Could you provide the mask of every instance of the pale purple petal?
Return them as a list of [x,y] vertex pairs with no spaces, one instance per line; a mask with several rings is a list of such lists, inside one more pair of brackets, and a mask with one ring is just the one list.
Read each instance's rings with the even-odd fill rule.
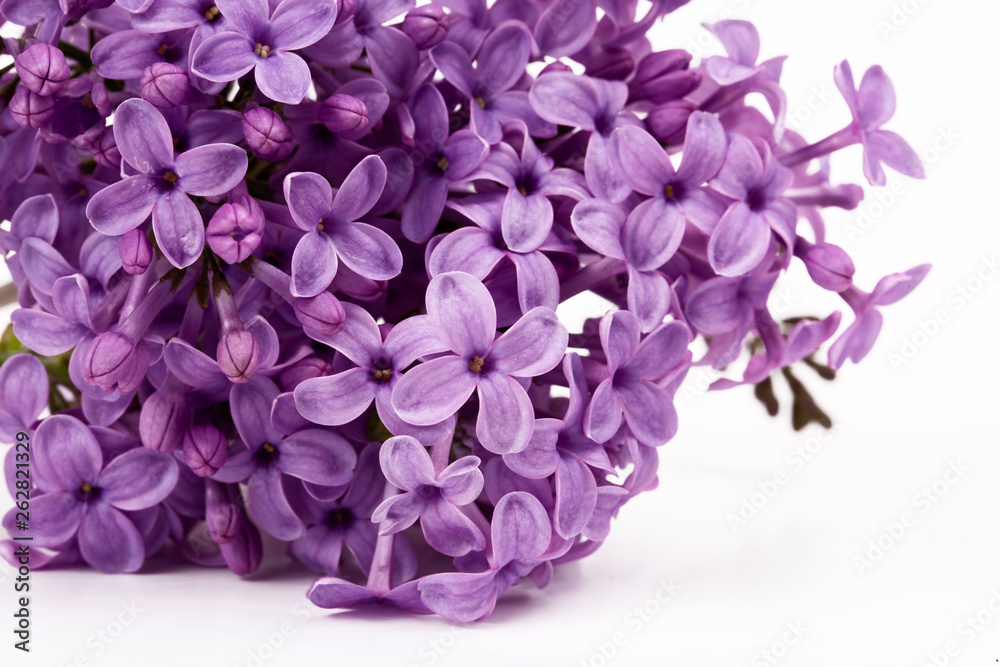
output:
[[205,240],[205,230],[203,218],[198,208],[187,195],[176,190],[166,196],[160,197],[153,210],[153,228],[158,246],[168,260],[177,268],[183,268],[191,265],[199,259],[204,248]]
[[73,537],[77,530],[87,505],[77,499],[74,491],[58,491],[41,495],[32,495],[30,511],[30,526],[34,543],[40,546],[55,546],[63,544]]
[[354,449],[342,436],[334,432],[317,429],[307,429],[296,433],[284,440],[279,447],[279,453],[276,465],[284,473],[312,483],[327,486],[337,486],[346,484],[351,481],[357,459]]
[[453,415],[468,399],[476,388],[478,376],[470,371],[468,359],[454,357],[445,357],[421,364],[404,374],[393,390],[392,405],[401,418],[415,425],[428,426],[436,424]]
[[476,424],[476,435],[487,450],[497,454],[505,454],[523,450],[529,442],[533,429],[534,422],[532,405],[526,392],[514,378],[499,374],[490,374],[479,380],[478,391],[480,405],[479,414]]
[[580,202],[573,210],[571,217],[573,229],[583,242],[594,250],[606,256],[621,259],[625,257],[621,242],[621,235],[626,216],[619,206],[599,199],[591,199]]
[[342,425],[354,420],[367,410],[376,394],[376,385],[369,369],[355,368],[330,376],[305,380],[294,389],[295,405],[299,413],[311,422],[324,425]]
[[296,50],[310,46],[326,35],[333,26],[337,15],[337,6],[334,0],[283,0],[275,9],[270,18],[270,36],[273,49]]
[[498,591],[494,572],[489,571],[482,573],[441,573],[423,577],[418,584],[422,601],[432,611],[449,620],[460,622],[471,622],[489,615],[495,607]]
[[82,520],[78,534],[78,542],[81,554],[86,562],[96,569],[108,573],[134,572],[140,568],[145,558],[145,549],[143,539],[138,530],[121,511],[109,506],[97,505],[88,509]]
[[504,256],[504,252],[496,247],[488,232],[476,227],[466,227],[454,231],[446,235],[442,241],[435,246],[428,263],[428,269],[432,277],[450,271],[460,271],[472,275],[482,281]]
[[[251,475],[248,485],[247,510],[264,531],[281,540],[288,541],[296,539],[304,532],[304,526],[290,505],[282,488],[282,474],[276,466],[270,466]],[[237,387],[246,385],[234,385]]]
[[439,499],[435,502],[430,502],[421,514],[421,525],[424,536],[430,546],[440,553],[455,557],[464,555],[472,551],[482,551],[486,544],[485,537],[477,526],[457,508],[446,500]]
[[630,188],[649,197],[663,193],[664,185],[673,180],[675,171],[665,152],[658,142],[643,129],[633,126],[626,126],[618,129],[612,134],[609,144],[609,153],[621,177]]
[[246,150],[230,144],[210,144],[195,148],[178,156],[176,162],[176,172],[179,177],[175,187],[191,195],[206,197],[212,197],[224,194],[236,187],[243,179],[246,173],[248,161]]
[[514,264],[517,276],[518,299],[522,312],[526,313],[534,308],[543,307],[555,310],[559,304],[560,282],[556,270],[549,258],[541,252],[535,252],[524,254],[510,253],[509,258]]
[[492,539],[496,566],[501,567],[512,561],[528,561],[538,558],[548,548],[551,538],[551,523],[545,509],[537,498],[527,492],[513,492],[506,495],[497,503],[492,522]]
[[585,412],[583,426],[585,434],[597,442],[602,443],[611,439],[617,431],[622,421],[622,402],[612,385],[611,380],[607,379],[600,384],[594,394]]
[[763,260],[770,242],[771,228],[764,216],[750,210],[743,202],[737,202],[730,207],[720,220],[712,234],[708,246],[709,259],[714,270],[722,276],[737,276],[747,273]]
[[502,232],[505,243],[512,252],[523,253],[534,251],[544,242],[552,227],[553,217],[552,204],[545,195],[536,193],[525,196],[516,189],[509,189],[504,203],[502,217]]
[[554,72],[540,76],[534,83],[529,93],[529,98],[534,109],[544,120],[560,125],[567,125],[588,130],[595,130],[594,120],[600,112],[600,105],[596,89],[588,78],[571,73]]
[[314,231],[306,234],[301,238],[295,248],[292,259],[292,274],[291,292],[295,297],[310,297],[318,295],[328,287],[336,275],[338,266],[337,253],[330,236],[324,233]]
[[467,358],[484,355],[493,342],[496,331],[496,314],[493,300],[485,286],[478,280],[470,275],[458,272],[439,274],[433,279],[427,289],[426,298],[427,310],[435,329],[450,349]]
[[75,492],[84,482],[93,484],[102,466],[102,455],[100,447],[95,437],[83,423],[72,417],[64,415],[54,415],[44,420],[39,426],[34,435],[34,448],[32,462],[40,476],[60,490]]
[[685,232],[685,219],[676,205],[661,198],[654,198],[641,203],[629,214],[622,231],[622,244],[626,257],[631,265],[641,271],[652,270],[662,265],[674,255],[679,247]]
[[311,81],[311,75],[305,61],[297,54],[279,51],[271,53],[267,58],[259,59],[255,69],[255,78],[259,91],[272,100],[286,104],[299,104],[303,99],[308,91]]
[[626,384],[616,389],[620,395],[626,422],[638,440],[649,446],[659,446],[670,440],[676,433],[678,424],[677,415],[670,396],[664,389],[645,381],[640,381]]
[[87,206],[87,216],[95,229],[104,234],[112,236],[119,236],[135,228],[145,221],[151,214],[160,194],[153,180],[143,175],[130,177],[106,187],[93,196]]
[[128,451],[114,459],[98,477],[96,486],[101,487],[101,499],[105,500],[119,509],[132,511],[148,508],[162,501],[173,491],[178,479],[178,469],[176,461],[172,456],[151,451],[143,448]]
[[207,39],[198,47],[192,60],[192,71],[203,78],[219,83],[235,81],[252,70],[259,60],[254,54],[254,43],[244,35],[234,32],[222,32]]
[[140,99],[130,99],[122,103],[115,111],[114,124],[114,133],[117,147],[125,161],[139,172],[150,175],[169,169],[173,162],[173,139],[166,121],[158,110],[152,104]]
[[557,533],[563,538],[571,538],[583,531],[590,519],[596,506],[598,494],[595,479],[590,469],[582,460],[572,457],[559,457],[558,466],[555,474],[556,502],[553,525]]
[[530,311],[497,339],[490,352],[489,357],[496,371],[520,377],[531,377],[543,374],[554,368],[561,362],[568,343],[568,331],[560,321],[555,312],[549,308],[539,307]]
[[349,268],[360,275],[373,280],[388,280],[397,276],[402,269],[403,261],[401,251],[389,235],[374,226],[363,223],[355,222],[350,224],[344,223],[332,225],[326,232],[340,260]]
[[330,213],[339,220],[350,221],[357,220],[364,216],[375,204],[381,195],[386,182],[387,174],[385,165],[377,154],[365,158],[351,171],[334,197]]

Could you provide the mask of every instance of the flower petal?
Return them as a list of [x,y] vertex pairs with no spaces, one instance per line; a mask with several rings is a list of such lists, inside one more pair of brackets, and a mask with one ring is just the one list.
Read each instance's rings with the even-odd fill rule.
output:
[[301,536],[304,530],[304,525],[289,504],[282,486],[282,472],[275,466],[269,466],[254,473],[248,480],[247,508],[250,514],[263,530],[282,541],[294,540]]
[[670,440],[676,433],[678,424],[676,411],[670,396],[665,390],[647,381],[638,381],[631,383],[626,383],[616,389],[621,397],[626,422],[638,440],[648,446],[659,446]]
[[111,461],[98,478],[97,484],[101,489],[101,499],[123,510],[133,511],[152,507],[166,498],[173,490],[177,482],[179,473],[176,461],[172,455],[161,454],[142,448],[138,448],[125,452]]
[[106,573],[134,572],[142,566],[145,558],[145,549],[142,537],[137,529],[121,511],[109,506],[97,505],[89,508],[82,520],[78,534],[78,542],[81,554],[86,562],[96,569]]
[[413,491],[424,485],[436,486],[435,471],[428,452],[420,442],[411,436],[397,436],[384,441],[379,453],[379,460],[383,473],[391,484],[404,491]]
[[104,235],[119,236],[142,224],[150,215],[160,195],[152,179],[142,175],[127,178],[102,189],[93,196],[87,206],[86,214],[92,226]]
[[270,18],[270,37],[273,49],[293,50],[302,49],[315,43],[327,34],[333,26],[337,16],[337,6],[334,0],[283,0],[275,9]]
[[468,274],[457,272],[450,272],[437,275],[429,284],[425,297],[427,310],[433,325],[444,342],[454,351],[467,359],[486,354],[494,340],[496,329],[496,309],[490,293],[480,281]]
[[128,99],[115,110],[113,129],[117,147],[126,162],[141,173],[151,175],[169,169],[174,162],[173,138],[166,121],[158,110],[152,104],[141,99]]
[[214,82],[225,83],[237,80],[252,70],[259,60],[254,54],[254,43],[248,38],[240,33],[226,31],[208,38],[198,47],[194,54],[191,67],[194,74]]
[[461,573],[457,572],[435,574],[423,577],[418,584],[422,602],[432,611],[449,620],[457,622],[469,622],[480,619],[490,614],[495,606],[498,593],[495,573],[491,571],[480,573]]
[[428,426],[436,424],[454,415],[468,399],[476,387],[478,376],[469,370],[467,359],[450,356],[430,361],[415,367],[403,375],[394,388],[391,401],[393,407],[402,419],[415,425]]
[[543,374],[554,368],[561,362],[568,343],[568,332],[554,311],[548,308],[537,307],[526,314],[496,340],[489,355],[495,371],[520,377],[531,377]]
[[502,221],[502,235],[507,246],[512,252],[525,253],[534,251],[544,242],[552,228],[553,216],[552,202],[544,195],[537,193],[526,196],[521,194],[517,189],[509,189],[503,206]]
[[764,258],[771,239],[771,228],[764,216],[753,212],[743,202],[737,202],[730,207],[720,220],[709,240],[708,253],[712,268],[721,276],[739,276],[747,273],[761,262]]
[[99,444],[89,428],[76,418],[65,415],[54,415],[44,420],[35,432],[34,453],[33,462],[39,475],[55,487],[62,490],[75,492],[84,483],[94,483],[102,466],[102,454]]
[[496,505],[492,523],[492,540],[496,566],[501,567],[513,561],[531,561],[544,553],[551,540],[551,523],[547,513],[539,500],[527,492],[519,491],[506,494]]
[[58,491],[32,497],[30,523],[33,540],[39,546],[57,546],[65,543],[76,534],[86,508],[86,504],[78,500],[73,492]]
[[560,456],[555,476],[556,494],[556,502],[553,525],[557,533],[564,538],[571,538],[581,533],[591,518],[597,503],[597,486],[591,470],[584,462],[573,456],[566,457]]
[[599,199],[583,200],[575,206],[571,215],[573,230],[588,247],[606,256],[621,259],[625,257],[621,242],[621,235],[626,216],[620,207],[612,203]]
[[306,234],[300,239],[293,252],[291,278],[291,293],[297,297],[313,297],[326,290],[336,276],[338,265],[336,250],[329,234],[313,231]]
[[294,389],[295,407],[302,416],[314,423],[332,426],[346,424],[363,414],[370,406],[376,392],[375,382],[368,369],[354,368],[344,372],[325,377],[312,378],[302,382]]
[[443,499],[439,499],[435,502],[430,502],[421,514],[421,525],[424,536],[430,546],[440,553],[455,557],[464,555],[473,551],[482,551],[486,545],[485,537],[477,526],[455,506]]
[[388,280],[398,276],[402,269],[403,261],[401,252],[396,244],[388,234],[374,226],[359,222],[334,224],[327,232],[339,259],[349,268],[360,275],[373,280]]
[[298,432],[287,438],[280,444],[277,466],[283,473],[323,486],[340,486],[350,482],[357,462],[357,456],[352,446],[339,433],[318,429],[307,429]]
[[606,379],[599,385],[585,411],[583,425],[584,433],[590,438],[599,443],[605,442],[611,439],[617,431],[622,421],[622,402],[612,385],[611,379]]
[[503,454],[521,451],[529,444],[534,425],[534,412],[529,398],[523,387],[513,378],[506,375],[494,373],[485,376],[478,382],[478,393],[480,404],[478,418],[476,424],[476,434],[483,446],[488,450],[497,454]]
[[305,98],[312,80],[308,65],[301,57],[294,53],[280,52],[273,52],[266,58],[258,59],[255,71],[255,78],[259,91],[274,101],[286,104],[299,104]]
[[187,194],[205,197],[212,197],[224,194],[236,187],[243,179],[246,174],[248,162],[246,150],[230,144],[210,144],[197,147],[178,156],[176,162],[176,168],[179,179],[175,186]]
[[199,259],[204,248],[205,240],[205,232],[204,221],[198,208],[184,192],[176,191],[160,198],[153,209],[153,229],[159,248],[167,259],[177,268],[188,267]]
[[351,171],[334,197],[330,213],[339,220],[348,221],[355,221],[364,216],[377,202],[383,191],[387,176],[386,166],[378,155],[372,155],[365,158]]
[[641,271],[648,271],[660,267],[675,254],[683,238],[686,226],[685,219],[677,206],[661,198],[656,198],[641,202],[629,215],[622,230],[622,245],[627,259],[632,266]]
[[609,154],[619,174],[626,184],[634,190],[648,196],[655,196],[662,193],[665,185],[674,179],[674,169],[664,150],[656,140],[643,129],[633,126],[625,126],[615,130],[610,139],[609,146]]

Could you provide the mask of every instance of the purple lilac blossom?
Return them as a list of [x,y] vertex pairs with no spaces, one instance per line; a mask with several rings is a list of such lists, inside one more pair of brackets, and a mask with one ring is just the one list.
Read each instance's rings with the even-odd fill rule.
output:
[[[383,605],[464,622],[488,617],[505,591],[525,579],[544,589],[560,568],[599,549],[634,496],[657,487],[658,451],[679,429],[673,398],[690,368],[703,364],[727,373],[711,390],[750,386],[771,413],[780,408],[771,383],[784,379],[792,391],[792,426],[830,422],[795,373],[804,368],[824,378],[872,353],[886,308],[913,292],[930,269],[926,263],[863,285],[850,254],[825,238],[825,209],[855,209],[866,193],[855,183],[833,180],[829,155],[859,143],[863,153],[859,177],[882,186],[885,166],[917,179],[925,175],[913,148],[885,127],[896,113],[896,95],[885,71],[872,65],[857,84],[846,60],[832,69],[851,116],[847,127],[814,143],[785,128],[784,56],[766,58],[758,29],[742,19],[707,25],[726,53],[699,59],[682,49],[654,49],[646,34],[686,0],[655,0],[643,14],[634,0],[450,0],[419,6],[404,0],[0,0],[3,17],[26,30],[4,44],[14,63],[0,74],[8,111],[0,128],[0,250],[14,280],[12,326],[0,338],[0,444],[31,438],[34,456],[31,480],[15,479],[16,447],[4,457],[7,488],[31,493],[37,569],[83,564],[105,572],[136,572],[154,555],[249,575],[266,560],[264,536],[319,576],[306,595],[323,609]],[[812,317],[781,319],[767,302],[786,276],[839,295],[854,318],[816,307]],[[589,299],[594,315],[570,328],[558,317],[574,298]],[[16,542],[3,540],[0,555],[13,563]],[[770,116],[752,106],[752,94],[764,95]],[[16,509],[2,523],[16,533]]]

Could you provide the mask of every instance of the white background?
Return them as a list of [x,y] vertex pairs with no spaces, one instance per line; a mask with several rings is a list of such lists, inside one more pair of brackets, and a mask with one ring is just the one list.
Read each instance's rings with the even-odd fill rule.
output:
[[[988,268],[1000,252],[996,121],[999,7],[991,2],[844,0],[835,3],[794,0],[694,0],[656,29],[657,47],[682,47],[706,55],[720,51],[698,24],[733,17],[752,19],[762,33],[762,57],[789,54],[783,81],[798,131],[815,141],[847,124],[848,111],[832,85],[832,67],[847,56],[858,78],[870,64],[882,64],[896,85],[899,112],[888,127],[902,134],[927,160],[927,181],[907,181],[890,172],[897,193],[881,207],[871,191],[859,211],[828,215],[829,240],[845,247],[857,261],[859,286],[870,289],[881,275],[930,260],[936,267],[912,297],[886,310],[886,326],[871,356],[859,367],[848,366],[832,385],[799,371],[838,425],[834,433],[790,430],[787,408],[778,419],[768,418],[747,389],[707,395],[699,389],[708,377],[695,369],[677,399],[682,431],[661,453],[660,487],[624,507],[605,546],[584,562],[560,568],[546,591],[525,583],[504,596],[490,620],[462,627],[435,618],[371,612],[330,613],[309,606],[302,597],[313,576],[301,569],[277,569],[242,581],[229,573],[155,562],[138,575],[106,576],[84,570],[32,574],[33,653],[29,657],[11,649],[12,572],[0,567],[0,661],[5,665],[166,665],[182,660],[194,665],[495,665],[862,666],[996,666],[1000,657],[1000,616],[987,607],[1000,610],[1000,458],[996,425],[1000,280]],[[781,285],[787,316],[816,313],[837,303],[793,280]],[[783,473],[785,481],[736,532],[727,519],[767,481]],[[834,161],[835,182],[862,182],[860,149],[856,147]],[[858,564],[879,538],[888,549],[868,568]],[[887,533],[907,512],[913,519],[896,539]],[[908,341],[917,349],[905,363],[892,363]],[[952,483],[941,482],[952,465],[967,470]],[[942,323],[928,336],[920,326],[937,316]],[[917,499],[938,480],[935,502]],[[814,452],[805,463],[796,448]]]

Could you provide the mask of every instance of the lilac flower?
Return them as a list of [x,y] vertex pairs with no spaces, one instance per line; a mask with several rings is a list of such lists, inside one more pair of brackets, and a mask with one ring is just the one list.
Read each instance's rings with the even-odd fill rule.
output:
[[576,171],[564,168],[554,169],[553,161],[541,153],[530,137],[526,126],[522,123],[513,123],[514,132],[524,137],[520,155],[508,143],[501,144],[494,148],[479,169],[478,174],[495,180],[508,188],[504,201],[501,222],[502,240],[509,250],[518,253],[526,253],[536,250],[546,239],[552,227],[553,209],[549,196],[561,195],[580,200],[590,196],[583,180]]
[[504,334],[496,338],[496,309],[488,291],[480,282],[468,274],[454,272],[437,275],[427,289],[427,308],[432,324],[440,337],[453,353],[419,365],[405,374],[393,390],[392,405],[403,420],[418,425],[437,424],[457,411],[476,390],[479,400],[479,415],[476,425],[476,433],[483,446],[495,453],[517,452],[526,447],[533,430],[532,408],[527,394],[516,378],[534,376],[552,369],[558,364],[567,347],[568,333],[552,310],[541,307],[531,310]]
[[479,496],[483,487],[483,476],[479,469],[480,459],[474,456],[464,457],[455,461],[439,472],[435,471],[430,456],[419,441],[409,436],[396,436],[383,443],[380,455],[381,466],[387,480],[404,492],[385,499],[374,512],[371,521],[381,524],[380,534],[393,534],[403,530],[420,519],[422,531],[429,544],[437,551],[452,556],[461,556],[471,551],[482,551],[486,546],[485,538],[476,526],[459,508],[472,502]]
[[505,464],[518,474],[530,479],[542,479],[554,474],[556,494],[553,516],[553,527],[562,538],[570,538],[583,532],[590,522],[597,508],[601,493],[589,466],[609,472],[613,467],[604,448],[584,434],[584,417],[589,397],[582,361],[577,353],[570,353],[564,358],[562,368],[570,388],[570,395],[565,414],[561,420],[545,418],[536,420],[533,436],[527,447],[520,452],[502,455]]
[[694,288],[688,296],[685,311],[690,325],[697,331],[711,338],[710,348],[706,356],[715,368],[724,368],[739,355],[744,338],[753,328],[756,314],[766,307],[766,300],[778,276],[777,272],[761,272],[741,277],[717,277],[709,279]]
[[407,239],[420,243],[430,238],[445,206],[450,185],[464,182],[488,155],[488,144],[471,130],[460,130],[449,136],[448,109],[440,92],[433,86],[425,85],[416,92],[410,102],[410,109],[414,122],[413,143],[418,152],[414,160],[417,171],[413,188],[402,212],[402,230]]
[[548,250],[565,250],[565,245],[559,242],[550,231],[542,244],[526,252],[515,252],[507,248],[502,229],[503,197],[495,194],[471,196],[450,202],[449,207],[474,222],[475,226],[458,229],[446,235],[434,248],[428,261],[428,270],[432,277],[448,272],[458,271],[467,273],[483,281],[505,257],[514,265],[517,277],[517,300],[523,314],[540,305],[554,310],[559,303],[560,291],[559,277],[552,262],[543,251]]
[[628,188],[614,168],[609,155],[608,140],[615,129],[627,124],[636,124],[638,120],[631,116],[622,114],[628,95],[628,88],[624,83],[580,76],[569,73],[555,72],[541,75],[534,83],[529,93],[530,103],[538,115],[550,122],[579,128],[590,133],[587,145],[584,170],[588,186],[595,195],[616,202],[622,201],[628,195]]
[[876,307],[890,305],[899,301],[913,291],[922,281],[930,269],[930,265],[924,264],[902,273],[891,274],[881,279],[870,294],[852,286],[840,294],[855,313],[855,320],[838,338],[831,347],[829,353],[830,367],[839,368],[849,359],[858,364],[870,351],[881,329],[883,319]]
[[34,498],[32,504],[32,529],[38,546],[58,546],[76,534],[83,559],[94,568],[110,573],[133,572],[140,568],[145,558],[143,540],[136,528],[123,512],[148,508],[164,500],[173,488],[178,476],[177,465],[173,458],[141,449],[129,450],[104,466],[100,446],[88,427],[73,417],[56,415],[44,421],[36,431],[34,446],[34,463],[38,472],[47,482],[47,493]]
[[873,185],[885,186],[886,179],[882,164],[912,178],[924,178],[924,168],[916,152],[895,132],[879,129],[894,116],[896,103],[894,89],[891,82],[881,67],[873,66],[866,71],[856,91],[851,67],[846,60],[835,67],[834,79],[838,89],[847,103],[852,115],[852,123],[847,127],[823,140],[782,156],[780,161],[787,166],[793,166],[828,154],[854,144],[861,143],[863,147],[863,171],[866,178]]
[[299,104],[307,93],[311,79],[306,61],[292,52],[312,45],[324,36],[334,24],[338,12],[334,0],[284,0],[271,11],[266,0],[217,0],[215,5],[226,19],[233,32],[222,32],[206,39],[198,48],[192,60],[192,71],[209,80],[219,82],[235,81],[254,69],[256,83],[262,93],[274,101],[289,104]]
[[497,503],[492,522],[492,553],[487,571],[478,573],[459,572],[435,574],[424,577],[418,585],[422,601],[434,612],[452,621],[465,622],[481,619],[492,611],[498,597],[541,563],[551,538],[551,522],[540,502],[533,496],[524,492],[513,492],[505,496]]
[[446,42],[434,48],[431,53],[431,59],[446,79],[470,100],[471,128],[489,144],[497,144],[502,138],[501,122],[519,120],[528,124],[532,134],[539,136],[553,136],[555,128],[543,121],[532,109],[526,92],[510,90],[522,76],[531,52],[531,37],[522,25],[511,23],[498,28],[487,37],[477,56],[477,65],[474,70],[469,54],[456,43]]
[[677,418],[671,396],[655,383],[673,371],[683,360],[691,337],[688,329],[682,322],[667,322],[641,340],[638,319],[627,310],[605,314],[600,323],[601,344],[607,361],[608,377],[602,381],[595,391],[584,417],[584,434],[598,442],[606,442],[615,434],[624,419],[630,430],[641,443],[650,446],[659,446],[670,440],[677,431]]
[[712,231],[708,247],[708,253],[712,268],[721,276],[737,276],[747,273],[764,260],[772,241],[772,230],[791,252],[794,248],[796,214],[794,204],[782,195],[791,183],[793,174],[778,163],[765,143],[749,139],[742,135],[731,135],[725,161],[718,175],[710,184],[714,190],[735,200],[728,208]]
[[171,133],[162,115],[150,103],[140,100],[128,100],[120,105],[116,113],[114,128],[116,142],[125,162],[139,173],[107,187],[93,197],[87,207],[87,216],[98,231],[111,235],[120,235],[140,225],[151,213],[158,246],[174,266],[185,267],[195,262],[204,247],[204,225],[201,214],[189,196],[218,196],[234,188],[244,177],[247,167],[246,153],[237,147],[225,144],[212,144],[198,147],[174,157]]
[[250,514],[265,531],[279,539],[294,540],[306,529],[286,499],[284,487],[286,477],[293,477],[317,484],[332,486],[343,485],[349,481],[357,459],[353,449],[339,434],[318,429],[308,429],[285,438],[272,425],[270,419],[271,407],[279,392],[277,386],[265,377],[257,376],[247,383],[234,385],[231,396],[233,420],[247,450],[232,456],[212,478],[222,482],[247,481],[248,489],[247,507]]
[[296,409],[307,419],[318,424],[339,425],[346,424],[364,413],[374,400],[379,418],[391,433],[416,436],[431,442],[450,439],[454,426],[447,420],[434,426],[413,426],[402,420],[391,405],[391,396],[403,373],[418,358],[449,350],[434,329],[428,316],[412,316],[394,327],[384,336],[370,314],[358,306],[344,303],[346,315],[343,331],[327,339],[329,344],[358,366],[330,376],[304,380],[294,390]]
[[711,78],[721,85],[731,85],[742,82],[755,76],[779,73],[785,57],[779,57],[757,64],[760,47],[759,35],[755,27],[747,21],[733,20],[725,20],[712,24],[704,24],[706,28],[720,41],[727,52],[727,56],[711,56],[704,60],[704,67]]
[[27,432],[31,426],[48,404],[49,392],[49,381],[47,372],[41,362],[34,356],[27,354],[17,354],[10,357],[0,365],[0,442],[8,444],[16,442],[18,432]]
[[355,221],[366,214],[377,202],[385,184],[386,168],[378,156],[369,156],[358,165],[335,193],[324,178],[314,173],[294,173],[286,176],[284,190],[291,214],[299,228],[307,232],[297,244],[292,261],[292,294],[298,297],[315,296],[326,289],[337,273],[338,260],[362,276],[376,280],[387,280],[398,275],[402,267],[402,256],[397,246],[387,234],[375,227]]

